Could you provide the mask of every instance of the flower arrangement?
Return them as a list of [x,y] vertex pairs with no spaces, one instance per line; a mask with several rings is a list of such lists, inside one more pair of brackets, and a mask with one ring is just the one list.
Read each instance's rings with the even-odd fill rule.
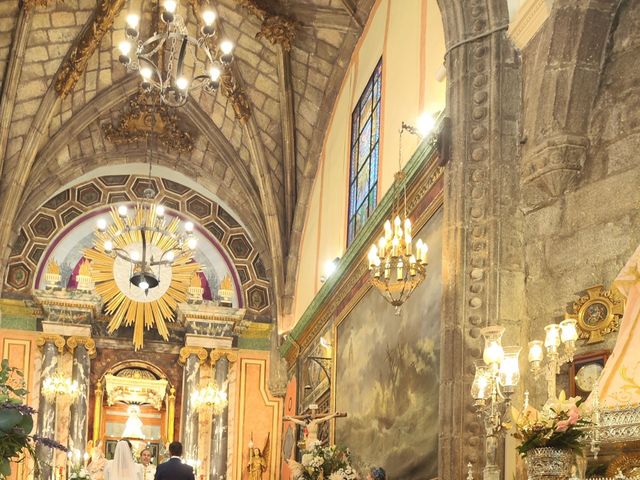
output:
[[50,448],[54,448],[66,451],[65,447],[54,441],[49,439],[30,434],[33,428],[33,415],[36,411],[23,403],[27,393],[24,384],[22,372],[9,366],[8,362],[5,358],[0,365],[0,480],[7,478],[11,473],[10,463],[23,461],[29,455],[34,461],[34,478],[39,478],[39,465],[35,453],[35,445],[40,444]]
[[357,473],[350,463],[350,450],[332,446],[323,447],[320,443],[316,443],[311,449],[304,450],[302,456],[300,463],[293,461],[289,462],[294,479],[309,480],[354,480],[358,479]]
[[84,466],[80,464],[75,464],[77,465],[72,466],[70,470],[69,477],[70,480],[90,480],[90,476],[88,472]]
[[563,390],[557,400],[546,404],[542,411],[526,405],[522,412],[512,407],[512,413],[516,429],[514,437],[521,441],[517,449],[520,455],[525,458],[532,449],[545,447],[564,450],[570,450],[577,454],[582,456],[582,441],[585,434],[585,430],[591,423],[584,415],[580,407],[581,403],[580,397],[567,398]]

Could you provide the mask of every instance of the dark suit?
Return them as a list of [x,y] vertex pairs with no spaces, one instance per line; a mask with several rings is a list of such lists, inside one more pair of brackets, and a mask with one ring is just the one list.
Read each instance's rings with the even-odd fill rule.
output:
[[185,464],[178,458],[172,458],[167,461],[157,466],[154,480],[195,480],[193,468],[189,465]]

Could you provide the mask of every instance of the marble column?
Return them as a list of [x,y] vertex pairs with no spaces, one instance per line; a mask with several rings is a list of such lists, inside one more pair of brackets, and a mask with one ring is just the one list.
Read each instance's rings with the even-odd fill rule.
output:
[[[59,354],[63,352],[65,343],[63,337],[53,334],[42,334],[38,339],[37,343],[42,349],[42,358],[41,387],[42,385],[42,380],[52,375],[57,370],[59,359]],[[39,398],[39,402],[37,426],[37,434],[40,436],[53,439],[55,437],[56,419],[56,404],[47,400],[44,396],[41,388]],[[53,465],[54,453],[51,448],[38,444],[36,448],[36,453],[41,469],[41,480],[51,480],[53,477]]]
[[182,442],[184,451],[183,458],[189,461],[196,461],[198,458],[198,444],[199,416],[197,411],[193,407],[191,394],[199,388],[200,368],[200,364],[208,357],[207,352],[204,348],[196,347],[182,347],[180,354],[180,361],[184,366],[183,374],[182,397],[182,414],[181,418],[182,424]]
[[[226,479],[227,469],[228,425],[228,405],[221,414],[214,416],[211,432],[211,457],[210,480],[222,480]],[[229,369],[229,359],[225,354],[215,361],[215,382],[218,388],[226,388],[225,382],[227,381]]]
[[79,396],[71,406],[70,419],[69,446],[73,449],[84,451],[86,447],[88,439],[88,417],[90,378],[90,358],[96,355],[95,343],[90,337],[70,337],[67,341],[67,345],[73,354],[72,375],[73,380],[77,382],[79,386]]

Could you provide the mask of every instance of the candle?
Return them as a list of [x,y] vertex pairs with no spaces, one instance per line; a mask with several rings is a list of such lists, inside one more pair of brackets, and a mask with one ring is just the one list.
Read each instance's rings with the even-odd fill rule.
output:
[[391,243],[392,243],[392,256],[397,258],[398,254],[399,241],[398,237],[394,236]]
[[387,241],[391,239],[392,235],[392,233],[391,224],[389,220],[387,220],[384,225],[385,234],[385,238]]
[[412,227],[411,222],[409,218],[406,218],[404,224],[404,229],[405,235],[411,236],[412,231]]
[[410,234],[405,231],[405,253],[407,256],[411,256],[412,252],[412,238]]
[[88,465],[89,455],[86,451],[83,456],[84,460],[84,466],[86,467]]
[[424,242],[422,246],[421,257],[421,263],[426,265],[428,262],[428,256],[427,258],[428,250],[428,245],[425,243]]
[[415,269],[416,263],[416,259],[414,255],[411,255],[409,260],[410,262],[410,268],[409,272],[411,276],[415,276],[416,274],[416,267]]
[[386,253],[386,240],[384,236],[382,236],[379,241],[378,246],[378,250],[380,258],[381,257],[385,257]]
[[402,224],[401,220],[399,216],[396,216],[395,220],[394,221],[395,231],[395,235],[399,237],[402,237]]

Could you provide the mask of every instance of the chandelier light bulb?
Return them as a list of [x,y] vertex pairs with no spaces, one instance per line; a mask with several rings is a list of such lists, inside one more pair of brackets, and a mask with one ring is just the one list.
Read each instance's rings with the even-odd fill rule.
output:
[[232,53],[233,49],[233,43],[229,40],[225,40],[220,43],[220,48],[221,52],[225,55],[229,55]]
[[128,210],[127,206],[126,205],[122,205],[118,207],[118,214],[121,218],[125,218],[127,216]]
[[519,356],[521,348],[516,346],[504,347],[504,358],[500,364],[499,379],[500,384],[505,388],[506,392],[512,392],[514,387],[517,385],[520,379],[519,362]]
[[528,362],[532,363],[537,362],[541,362],[544,357],[543,342],[539,340],[534,340],[534,341],[529,342]]
[[546,326],[545,329],[546,332],[544,346],[546,347],[548,354],[552,355],[557,353],[558,346],[559,346],[561,341],[560,336],[560,329],[559,325],[553,323]]
[[106,240],[103,245],[104,250],[106,253],[110,253],[113,249],[113,245],[112,241],[108,240]]
[[578,334],[576,326],[576,319],[565,319],[560,324],[561,336],[561,340],[563,343],[572,342],[576,341],[578,338]]
[[140,259],[140,255],[138,251],[135,250],[131,252],[130,257],[133,261],[139,261]]
[[193,232],[194,228],[194,226],[193,222],[187,221],[189,222],[185,222],[184,227],[186,232],[190,233]]
[[137,29],[139,22],[140,19],[138,15],[134,13],[131,13],[127,15],[126,20],[127,26],[131,29]]
[[173,14],[176,12],[177,8],[177,1],[175,0],[165,0],[163,5],[165,9],[168,13]]
[[174,252],[172,251],[170,251],[166,253],[166,259],[170,262],[172,262],[174,260],[175,256]]
[[149,288],[149,284],[145,281],[144,280],[140,282],[138,286],[139,286],[140,289],[144,290],[148,290]]
[[197,246],[197,239],[194,237],[192,237],[187,240],[187,245],[191,250],[195,250],[195,249]]
[[132,47],[131,43],[127,40],[124,40],[119,43],[119,49],[122,55],[123,56],[128,57]]
[[189,83],[188,79],[185,77],[181,76],[176,79],[176,85],[179,89],[184,91],[188,89]]
[[203,20],[206,26],[212,26],[215,21],[216,17],[216,15],[215,11],[211,10],[205,10],[202,14]]
[[107,226],[107,222],[105,219],[101,218],[99,218],[96,223],[97,227],[97,229],[101,232],[107,231],[106,230]]
[[219,79],[221,75],[221,71],[219,67],[215,65],[214,65],[210,67],[209,72],[210,77],[213,82],[217,82]]
[[490,326],[482,329],[481,333],[485,341],[485,345],[483,353],[483,359],[485,364],[497,370],[504,357],[504,351],[501,343],[501,339],[504,332],[504,328],[500,326]]
[[151,68],[147,67],[142,67],[140,70],[140,74],[143,79],[143,81],[147,82],[151,79],[152,75],[152,71]]
[[165,207],[162,205],[157,205],[155,211],[156,211],[156,215],[160,218],[164,217],[165,211]]

